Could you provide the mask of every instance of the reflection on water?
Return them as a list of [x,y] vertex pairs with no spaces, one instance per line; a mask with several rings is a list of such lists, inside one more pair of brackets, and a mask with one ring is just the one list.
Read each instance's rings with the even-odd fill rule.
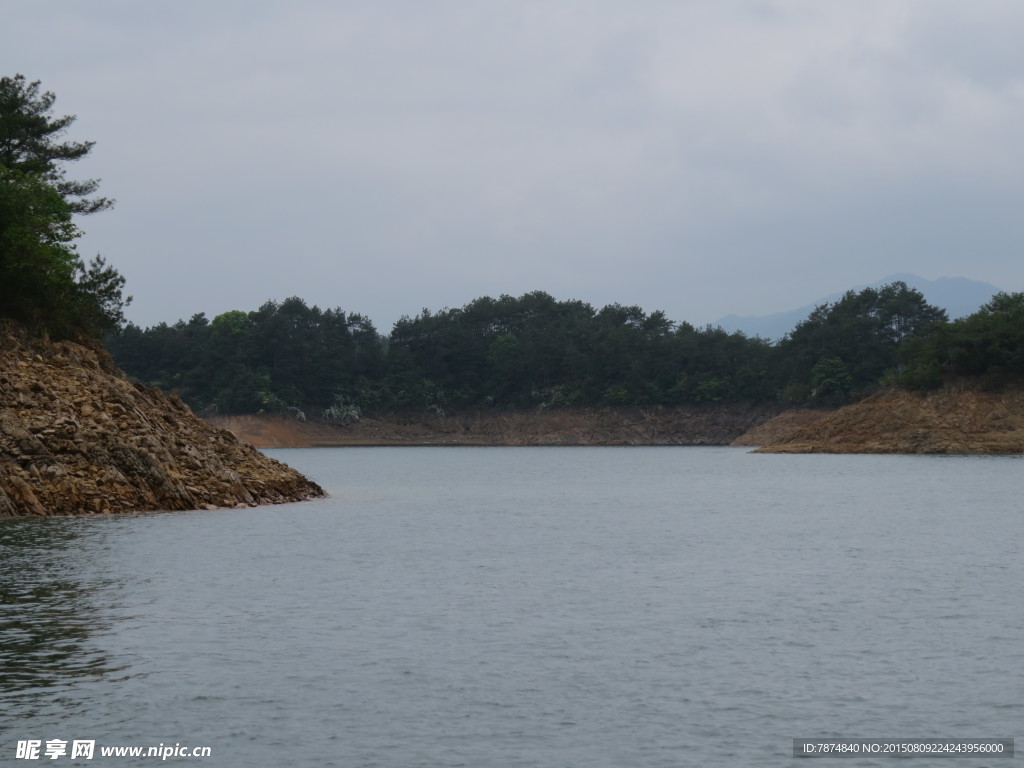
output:
[[[39,708],[73,708],[82,705],[80,698],[66,695],[74,685],[116,674],[124,674],[124,667],[112,664],[103,651],[101,638],[112,626],[108,592],[113,585],[96,565],[92,551],[87,559],[80,556],[83,531],[80,520],[26,520],[0,523],[0,701],[8,708],[14,704],[26,714],[39,714]],[[105,600],[95,600],[100,589],[107,595]]]

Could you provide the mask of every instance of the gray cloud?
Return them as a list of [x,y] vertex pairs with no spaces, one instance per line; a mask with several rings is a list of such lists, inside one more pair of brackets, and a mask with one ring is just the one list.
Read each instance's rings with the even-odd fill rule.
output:
[[99,142],[80,175],[103,177],[103,191],[119,199],[116,211],[84,220],[84,252],[101,251],[125,273],[137,301],[129,315],[142,324],[240,308],[296,294],[314,303],[367,313],[385,331],[400,314],[464,303],[478,296],[543,289],[563,298],[633,303],[699,324],[728,313],[751,314],[782,310],[893,272],[967,276],[1020,290],[1022,151],[1014,131],[1021,122],[1024,64],[1013,34],[1024,13],[1011,2],[958,3],[930,0],[694,2],[390,2],[203,3],[187,1],[66,6],[57,19],[41,5],[15,5],[0,36],[8,66],[58,93],[57,111],[79,114],[75,134]]

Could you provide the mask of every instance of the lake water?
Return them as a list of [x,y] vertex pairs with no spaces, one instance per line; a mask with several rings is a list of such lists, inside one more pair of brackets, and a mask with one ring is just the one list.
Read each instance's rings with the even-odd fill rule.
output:
[[[223,766],[665,768],[681,766],[807,766],[792,757],[793,738],[1009,738],[1024,735],[1024,577],[1021,457],[799,456],[752,455],[742,448],[328,448],[267,451],[317,479],[332,495],[323,501],[249,509],[0,523],[0,764],[40,764],[16,759],[18,741],[94,740],[96,758],[41,760],[54,765],[154,765],[154,759],[99,758],[100,745],[210,746],[211,758],[168,758],[164,764]],[[839,766],[892,765],[887,759],[857,757]],[[1006,765],[1005,760],[963,759],[953,766]]]

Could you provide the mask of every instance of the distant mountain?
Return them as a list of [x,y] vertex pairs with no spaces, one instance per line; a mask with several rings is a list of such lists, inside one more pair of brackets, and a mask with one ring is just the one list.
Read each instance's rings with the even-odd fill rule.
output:
[[[888,276],[874,283],[857,286],[852,289],[858,291],[868,287],[877,288],[896,281],[904,281],[909,287],[919,290],[930,304],[946,309],[951,320],[971,314],[1001,289],[989,283],[971,280],[963,277],[928,280],[917,275],[900,273]],[[730,332],[739,330],[750,336],[759,336],[774,340],[782,337],[808,316],[816,306],[838,300],[846,291],[832,294],[810,304],[788,311],[760,316],[742,316],[733,314],[722,318],[715,324]]]

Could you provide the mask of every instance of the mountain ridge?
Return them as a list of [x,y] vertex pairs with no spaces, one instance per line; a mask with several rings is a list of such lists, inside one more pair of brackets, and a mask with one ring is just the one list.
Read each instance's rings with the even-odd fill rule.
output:
[[[946,310],[951,320],[971,314],[1002,289],[989,283],[962,277],[942,277],[932,280],[910,273],[894,273],[872,283],[855,286],[849,290],[859,291],[869,287],[876,288],[898,281],[905,282],[909,287],[920,291],[928,303]],[[730,314],[713,323],[730,332],[741,331],[747,335],[776,340],[788,333],[818,306],[836,301],[845,294],[845,290],[828,295],[812,303],[791,310],[763,315],[746,315]]]

